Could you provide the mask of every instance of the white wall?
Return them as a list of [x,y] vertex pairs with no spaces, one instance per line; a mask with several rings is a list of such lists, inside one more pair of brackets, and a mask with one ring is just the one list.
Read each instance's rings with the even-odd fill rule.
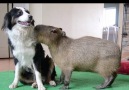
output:
[[42,4],[29,4],[29,9],[31,14],[32,14],[35,21],[35,25],[40,24],[42,24],[42,19],[43,21],[42,16],[43,18],[42,9]]
[[102,3],[93,4],[87,3],[89,4],[30,4],[30,10],[32,14],[36,20],[36,22],[40,22],[35,24],[40,24],[40,23],[48,25],[52,25],[63,28],[64,31],[66,31],[66,34],[71,37],[74,38],[78,38],[86,35],[98,37],[102,38],[102,24],[103,12],[104,4]]
[[119,28],[118,35],[118,44],[121,48],[122,37],[122,33],[123,21],[123,13],[124,7],[123,3],[120,3],[119,6],[119,17],[118,24]]
[[78,38],[86,35],[98,37],[102,38],[102,20],[104,4],[103,3],[99,4],[93,4],[87,3],[89,4],[42,4],[42,20],[43,24],[53,25],[58,27],[62,27],[65,32],[66,30],[66,34],[71,37],[74,38]]
[[103,29],[102,25],[103,13],[104,4],[93,4],[87,3],[89,4],[73,4],[72,11],[72,36],[76,38],[83,36],[91,36],[98,37],[102,38],[102,27]]
[[29,9],[29,3],[13,3],[13,7],[23,7],[27,9]]
[[65,30],[68,36],[72,36],[72,4],[42,4],[43,8],[42,10],[43,14],[42,17],[43,15],[42,19],[43,17],[43,24],[51,25],[63,28],[64,32]]

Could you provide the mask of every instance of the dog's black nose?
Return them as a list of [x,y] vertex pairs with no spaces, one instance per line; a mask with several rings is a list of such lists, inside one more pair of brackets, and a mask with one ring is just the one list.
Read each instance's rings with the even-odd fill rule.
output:
[[33,18],[33,16],[31,15],[29,15],[29,19],[32,20]]

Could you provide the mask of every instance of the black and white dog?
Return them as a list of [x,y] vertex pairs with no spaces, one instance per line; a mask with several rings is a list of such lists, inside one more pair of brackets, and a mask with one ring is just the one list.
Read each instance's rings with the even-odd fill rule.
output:
[[55,86],[56,85],[55,80],[56,73],[54,63],[50,56],[45,56],[45,52],[42,47],[40,43],[36,42],[36,41],[33,34],[34,24],[33,16],[30,13],[27,9],[20,7],[16,7],[12,9],[7,13],[5,14],[4,21],[2,28],[7,34],[8,36],[8,42],[11,48],[12,53],[14,58],[15,66],[15,75],[14,80],[10,86],[8,87],[11,88],[15,88],[18,86],[18,82],[20,81],[25,84],[32,84],[32,87],[38,87],[38,90],[45,90],[43,83],[48,83],[53,86]]

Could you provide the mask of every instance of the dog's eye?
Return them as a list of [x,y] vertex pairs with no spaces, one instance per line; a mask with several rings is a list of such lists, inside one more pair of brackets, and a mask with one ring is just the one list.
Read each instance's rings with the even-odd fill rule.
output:
[[18,13],[17,11],[17,16],[19,16],[23,14],[22,10],[21,12],[20,10]]

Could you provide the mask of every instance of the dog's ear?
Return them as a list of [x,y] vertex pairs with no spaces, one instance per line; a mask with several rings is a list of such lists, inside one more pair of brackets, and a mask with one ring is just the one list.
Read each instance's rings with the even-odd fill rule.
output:
[[12,20],[10,13],[6,13],[5,15],[3,24],[1,29],[4,30],[6,28],[7,28],[11,29],[12,27],[11,22],[11,18]]

